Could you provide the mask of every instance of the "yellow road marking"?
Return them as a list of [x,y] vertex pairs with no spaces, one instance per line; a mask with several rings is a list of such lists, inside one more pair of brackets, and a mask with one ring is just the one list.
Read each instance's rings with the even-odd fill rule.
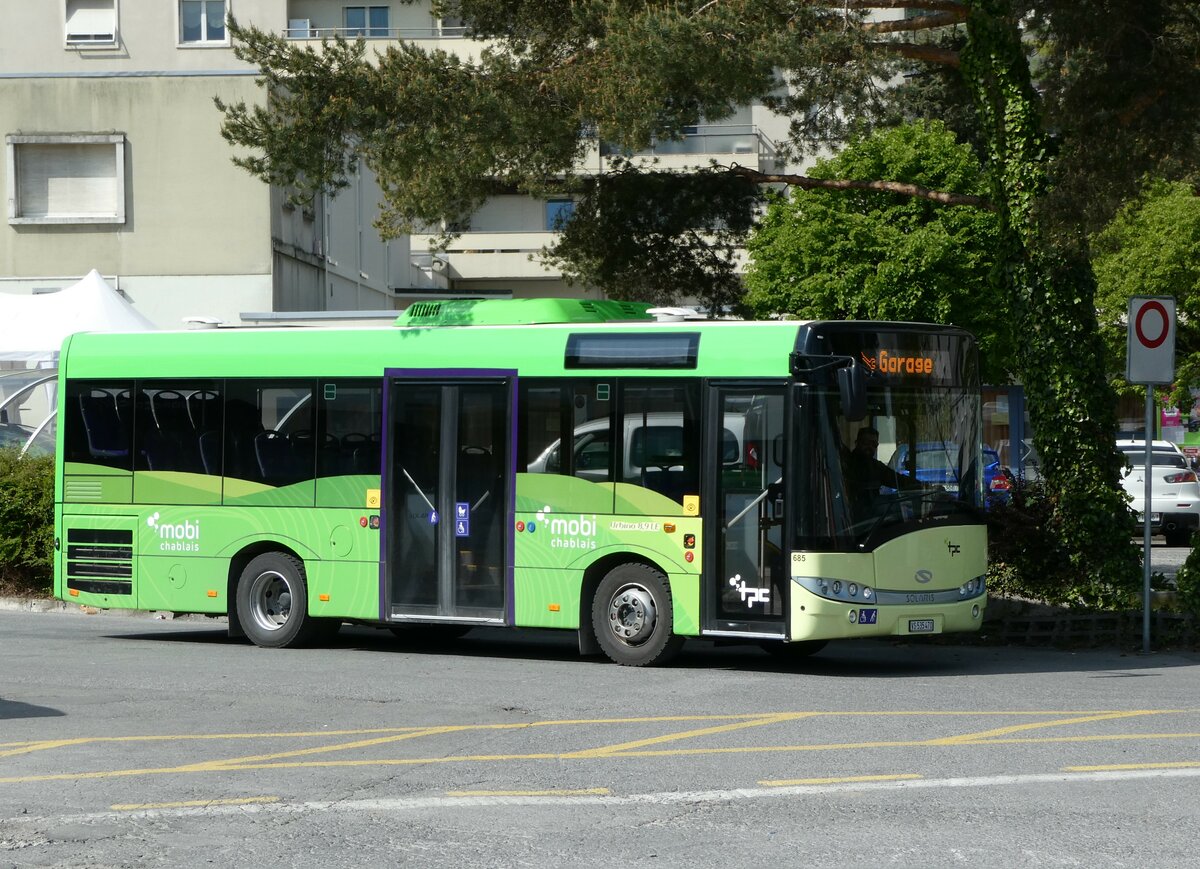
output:
[[611,791],[607,788],[588,788],[590,789],[525,791],[519,790],[497,791],[446,791],[447,796],[461,797],[520,796],[578,796],[599,795],[603,796],[610,795]]
[[[1153,715],[1194,713],[1200,710],[1168,710],[1098,711],[928,711],[806,712],[636,717],[604,719],[571,719],[531,722],[262,733],[96,737],[2,743],[1,757],[59,748],[109,742],[120,743],[237,739],[325,738],[343,736],[377,736],[372,738],[292,750],[167,767],[2,777],[0,783],[63,781],[168,774],[319,767],[387,766],[556,759],[659,757],[925,747],[1080,742],[1198,739],[1200,733],[1139,733],[1056,736],[1003,736],[1020,732],[1076,724]],[[379,745],[445,733],[593,725],[663,723],[673,722],[732,722],[579,751],[384,759],[284,760]],[[653,749],[648,746],[804,718],[845,717],[1055,716],[1051,721],[1030,722],[979,732],[931,739],[795,745]]]
[[292,757],[296,757],[387,744],[424,736],[461,730],[466,728],[455,726],[433,728],[396,735],[316,747],[274,753],[221,760],[208,761],[186,766],[180,769],[206,769],[210,767],[224,769],[235,768],[245,763],[252,763]]
[[1135,770],[1166,769],[1200,768],[1200,762],[1194,761],[1181,761],[1177,762],[1168,762],[1133,764],[1120,764],[1085,766],[1067,767],[1063,771],[1076,772],[1089,772]]
[[74,745],[84,744],[90,741],[87,737],[71,739],[51,740],[19,744],[9,744],[18,746],[0,752],[0,757],[7,757]]
[[156,803],[132,804],[120,804],[112,805],[110,809],[116,811],[126,811],[152,809],[162,809],[238,805],[265,804],[279,802],[281,798],[270,796],[258,797],[235,798]]
[[968,743],[1013,733],[1031,730],[1108,720],[1160,714],[1158,711],[1146,710],[1123,712],[1105,712],[1042,722],[1032,722],[979,732],[929,740],[930,745],[947,745]]
[[732,724],[723,725],[668,734],[592,749],[569,753],[566,757],[579,758],[599,757],[621,753],[644,746],[720,733],[725,733],[741,729],[760,726],[807,717],[809,713],[785,713]]
[[777,787],[809,785],[819,785],[881,781],[911,780],[924,778],[918,774],[894,774],[892,775],[876,775],[830,778],[816,778],[785,780],[759,780],[758,785]]

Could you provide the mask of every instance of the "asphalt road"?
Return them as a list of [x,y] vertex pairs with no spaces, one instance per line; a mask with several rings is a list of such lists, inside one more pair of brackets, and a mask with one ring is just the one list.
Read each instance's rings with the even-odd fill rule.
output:
[[577,656],[570,636],[482,629],[440,649],[406,649],[385,632],[352,627],[325,649],[267,650],[225,640],[220,623],[104,614],[0,612],[0,866],[601,866],[650,863],[656,866],[1193,866],[1200,801],[1200,655],[1150,655],[855,641],[788,667],[755,648],[692,643],[669,669],[629,669]]

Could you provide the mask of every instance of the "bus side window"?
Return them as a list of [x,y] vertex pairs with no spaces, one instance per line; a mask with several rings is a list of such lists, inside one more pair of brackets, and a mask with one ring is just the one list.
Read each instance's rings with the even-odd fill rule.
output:
[[379,435],[382,424],[382,384],[379,380],[355,380],[322,381],[318,391],[318,425],[316,439],[317,477],[324,478],[348,475],[379,475],[382,446]]
[[221,417],[220,386],[216,381],[147,381],[139,381],[136,393],[135,469],[141,471],[162,471],[220,475],[220,421]]
[[64,421],[65,457],[67,461],[101,466],[130,471],[132,467],[132,437],[133,433],[131,399],[133,385],[131,381],[115,382],[72,382],[67,385],[66,416]]
[[521,384],[518,409],[519,425],[518,429],[520,462],[525,472],[559,474],[562,470],[561,446],[564,433],[564,389],[559,385],[545,385],[526,381]]
[[225,430],[226,476],[263,483],[276,488],[315,479],[312,391],[308,381],[264,383],[232,380],[227,382]]
[[622,393],[623,439],[617,453],[623,456],[620,480],[653,490],[681,504],[685,495],[699,493],[700,441],[701,437],[699,383],[694,381],[649,381],[642,385],[627,385]]
[[[612,482],[615,478],[613,439],[611,433],[616,384],[604,382],[581,381],[574,383],[570,391],[573,425],[572,448],[569,466],[564,466],[559,473],[570,474],[594,482]],[[563,455],[564,465],[568,457]]]

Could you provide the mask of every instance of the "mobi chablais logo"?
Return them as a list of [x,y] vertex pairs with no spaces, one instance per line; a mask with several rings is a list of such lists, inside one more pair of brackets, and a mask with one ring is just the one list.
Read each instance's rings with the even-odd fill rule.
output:
[[594,515],[589,518],[583,516],[566,518],[551,515],[551,508],[547,505],[537,512],[537,520],[548,529],[551,538],[550,547],[589,550],[595,549],[597,545],[595,539],[597,527],[597,521]]
[[156,512],[147,517],[147,525],[157,533],[160,551],[169,552],[198,552],[200,540],[200,525],[199,520],[186,520],[181,523],[160,523],[160,513]]

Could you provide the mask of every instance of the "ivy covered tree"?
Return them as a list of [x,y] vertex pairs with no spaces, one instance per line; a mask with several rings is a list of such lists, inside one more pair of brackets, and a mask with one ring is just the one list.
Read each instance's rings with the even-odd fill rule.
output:
[[[1070,571],[1081,577],[1136,578],[1136,557],[1118,478],[1114,396],[1105,376],[1086,238],[1105,223],[1147,170],[1176,175],[1200,164],[1200,18],[1192,0],[598,0],[434,0],[435,14],[458,17],[485,46],[474,60],[400,43],[369,59],[364,43],[331,42],[318,52],[252,28],[231,27],[237,55],[262,69],[262,105],[222,105],[226,139],[253,152],[239,162],[264,180],[310,190],[338,188],[354,155],[361,155],[379,178],[387,201],[377,224],[386,236],[424,224],[460,225],[495,190],[583,193],[560,249],[570,252],[568,274],[621,296],[632,273],[669,295],[697,295],[722,304],[737,288],[730,232],[745,226],[746,195],[728,182],[898,193],[946,205],[973,205],[994,210],[998,227],[996,280],[1024,346],[1016,370],[1026,388],[1047,484],[1056,499],[1053,519]],[[933,66],[967,93],[988,178],[987,196],[965,195],[887,178],[830,178],[765,173],[732,164],[687,174],[650,170],[645,185],[633,179],[634,169],[596,180],[578,175],[579,161],[596,137],[632,151],[684,135],[689,126],[730,116],[736,106],[759,101],[791,119],[791,133],[780,154],[797,159],[817,145],[843,142],[861,124],[903,113],[886,83]],[[623,237],[590,230],[618,200],[627,213],[648,215]],[[654,208],[676,183],[696,210],[689,220],[675,207]],[[875,20],[868,12],[907,10],[899,20]],[[667,258],[642,255],[646,245],[671,253]],[[694,192],[709,183],[712,198]]]
[[[1006,298],[993,283],[998,228],[995,214],[982,208],[947,208],[921,198],[870,191],[841,192],[817,189],[776,197],[746,243],[751,260],[746,276],[746,306],[760,317],[786,312],[801,318],[903,320],[955,324],[971,330],[980,340],[984,379],[991,383],[1008,383],[1013,357]],[[881,129],[853,140],[834,157],[817,161],[808,174],[815,178],[884,178],[962,194],[983,195],[987,182],[977,156],[938,121]]]

